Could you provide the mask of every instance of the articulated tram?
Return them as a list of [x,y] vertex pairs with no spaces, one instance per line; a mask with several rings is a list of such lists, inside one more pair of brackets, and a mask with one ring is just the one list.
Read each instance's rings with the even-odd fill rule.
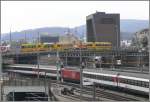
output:
[[69,50],[79,49],[90,50],[97,50],[101,51],[106,50],[111,50],[112,48],[112,44],[109,42],[88,42],[86,43],[71,44],[55,43],[46,43],[32,44],[33,43],[27,44],[22,44],[21,47],[21,52],[26,52],[41,51],[56,51],[56,50],[60,51]]

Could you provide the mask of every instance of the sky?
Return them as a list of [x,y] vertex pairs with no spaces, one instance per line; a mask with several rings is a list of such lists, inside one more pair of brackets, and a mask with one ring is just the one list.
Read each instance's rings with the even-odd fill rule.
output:
[[148,20],[149,18],[149,2],[147,1],[1,1],[1,33],[7,33],[11,31],[19,31],[29,29],[33,29],[43,27],[70,27],[70,28],[82,25],[86,23],[86,16],[96,12],[96,11],[110,13],[120,13],[120,19],[131,19]]

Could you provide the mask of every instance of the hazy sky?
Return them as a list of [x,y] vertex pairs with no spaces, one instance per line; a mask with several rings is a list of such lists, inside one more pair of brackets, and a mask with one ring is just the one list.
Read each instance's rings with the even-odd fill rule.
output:
[[28,29],[32,29],[42,27],[60,26],[63,27],[72,27],[79,26],[83,24],[85,24],[86,19],[85,19],[87,15],[97,12],[95,10],[108,13],[120,13],[120,18],[123,19],[137,19],[148,20],[149,18],[149,2],[147,1],[96,1],[19,1],[1,1],[1,32],[4,33],[9,32],[11,27],[12,32],[13,31],[18,31]]

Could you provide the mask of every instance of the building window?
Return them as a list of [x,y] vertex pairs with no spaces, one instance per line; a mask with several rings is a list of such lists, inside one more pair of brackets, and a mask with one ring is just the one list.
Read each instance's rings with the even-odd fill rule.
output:
[[114,24],[114,22],[113,18],[102,18],[101,20],[101,24]]

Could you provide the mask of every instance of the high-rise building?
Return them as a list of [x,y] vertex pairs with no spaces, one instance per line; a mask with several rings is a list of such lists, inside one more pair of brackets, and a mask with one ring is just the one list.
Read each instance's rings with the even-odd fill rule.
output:
[[107,14],[104,12],[97,12],[95,13],[90,15],[86,17],[86,24],[87,34],[86,32],[87,36],[86,36],[87,38],[87,42],[112,42],[113,47],[119,47],[120,45],[120,14]]

